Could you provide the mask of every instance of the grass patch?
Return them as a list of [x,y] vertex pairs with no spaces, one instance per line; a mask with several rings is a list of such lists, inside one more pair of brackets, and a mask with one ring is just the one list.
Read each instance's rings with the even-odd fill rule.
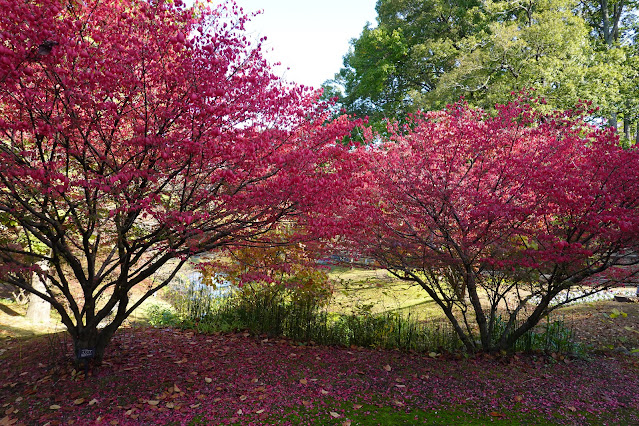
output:
[[336,401],[332,407],[329,401],[324,401],[322,405],[293,411],[281,417],[267,417],[251,416],[243,418],[241,422],[233,423],[239,425],[251,421],[262,421],[269,424],[277,424],[289,422],[291,424],[306,424],[367,426],[390,425],[408,425],[423,424],[447,426],[451,425],[470,426],[482,426],[489,423],[506,425],[519,424],[533,424],[541,426],[551,426],[556,424],[555,422],[534,414],[517,412],[494,412],[490,414],[471,414],[462,410],[438,408],[427,411],[414,408],[401,408],[392,406],[393,402],[380,403],[375,405],[367,404],[340,403]]

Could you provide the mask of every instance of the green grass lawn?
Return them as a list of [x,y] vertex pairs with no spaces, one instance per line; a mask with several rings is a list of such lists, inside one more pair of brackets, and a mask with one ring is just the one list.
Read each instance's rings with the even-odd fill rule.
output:
[[357,268],[335,267],[330,270],[329,277],[335,284],[333,297],[328,307],[329,312],[340,313],[353,313],[368,312],[372,313],[395,312],[406,314],[410,313],[411,317],[421,320],[440,319],[444,317],[442,311],[420,286],[398,279],[382,269],[367,270]]

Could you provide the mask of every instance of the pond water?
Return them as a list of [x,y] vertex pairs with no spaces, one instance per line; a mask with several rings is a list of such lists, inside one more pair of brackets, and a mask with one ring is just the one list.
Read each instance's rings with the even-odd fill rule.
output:
[[214,285],[208,285],[203,282],[203,277],[201,273],[197,271],[193,271],[185,274],[181,274],[175,277],[170,286],[172,290],[182,293],[196,293],[198,297],[207,296],[213,298],[222,298],[230,296],[235,290],[234,286],[221,275],[216,275],[213,280]]

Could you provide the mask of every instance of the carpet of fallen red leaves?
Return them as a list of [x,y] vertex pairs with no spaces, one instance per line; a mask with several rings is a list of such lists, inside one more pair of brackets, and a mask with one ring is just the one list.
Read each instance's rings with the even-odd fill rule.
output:
[[4,340],[0,352],[0,423],[13,424],[187,424],[194,419],[209,424],[263,424],[311,410],[318,417],[309,423],[324,424],[324,419],[343,421],[344,407],[386,405],[398,410],[419,410],[457,409],[471,413],[533,413],[541,418],[568,424],[583,424],[603,413],[612,425],[617,409],[639,425],[639,364],[637,358],[598,355],[588,360],[555,360],[548,357],[522,356],[498,357],[480,356],[469,358],[452,355],[432,356],[374,349],[303,346],[284,340],[237,334],[201,335],[175,329],[131,328],[120,330],[109,348],[102,366],[92,366],[86,380],[75,371],[68,357],[71,352],[69,339],[62,335],[25,340]]

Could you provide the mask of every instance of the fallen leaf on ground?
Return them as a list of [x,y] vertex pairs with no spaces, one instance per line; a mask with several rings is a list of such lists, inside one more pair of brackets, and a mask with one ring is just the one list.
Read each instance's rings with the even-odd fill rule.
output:
[[330,413],[331,417],[335,418],[339,418],[340,416],[341,415],[336,412],[332,411]]

